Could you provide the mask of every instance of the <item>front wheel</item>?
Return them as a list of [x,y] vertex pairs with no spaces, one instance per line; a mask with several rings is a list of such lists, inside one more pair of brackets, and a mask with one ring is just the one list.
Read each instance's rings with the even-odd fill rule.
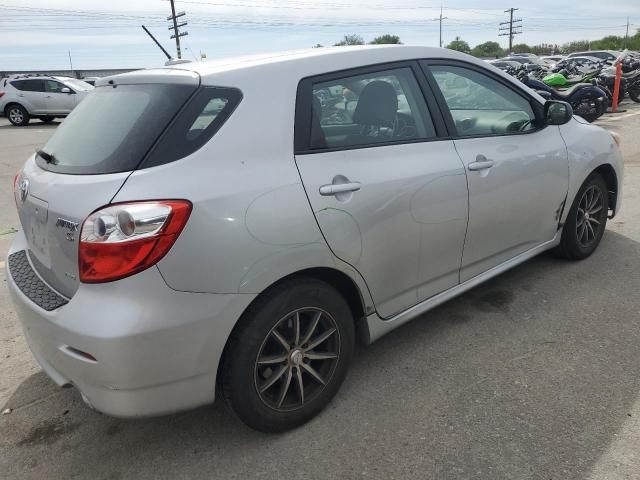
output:
[[557,255],[568,259],[581,260],[591,255],[597,249],[605,230],[608,211],[608,190],[604,178],[598,173],[594,173],[589,176],[580,189],[572,205],[562,230],[561,242],[553,252]]
[[14,104],[8,106],[5,113],[10,122],[15,126],[26,126],[29,122],[30,116],[26,109],[22,106],[18,104]]
[[318,280],[307,278],[299,278],[284,283],[265,293],[248,309],[232,335],[223,357],[221,374],[224,394],[228,403],[241,420],[256,430],[273,433],[285,431],[302,425],[321,411],[336,394],[346,375],[354,347],[354,322],[350,308],[342,296],[331,286]]

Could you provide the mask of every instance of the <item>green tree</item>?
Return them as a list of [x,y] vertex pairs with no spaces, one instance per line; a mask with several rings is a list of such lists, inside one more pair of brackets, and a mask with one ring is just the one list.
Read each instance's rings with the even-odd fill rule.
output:
[[512,53],[530,53],[532,49],[533,48],[524,43],[520,43],[522,44],[517,44],[513,45],[511,54]]
[[589,50],[590,46],[590,42],[586,40],[579,41],[574,41],[563,44],[561,48],[562,53],[569,53]]
[[488,41],[477,45],[471,50],[471,54],[477,57],[491,57],[496,58],[500,57],[504,55],[504,51],[497,42],[492,41]]
[[402,44],[402,43],[399,36],[395,35],[387,34],[383,34],[385,35],[378,36],[373,39],[373,40],[368,43],[372,44]]
[[459,36],[457,36],[454,40],[447,45],[446,44],[445,48],[458,51],[465,53],[471,53],[471,49],[469,45],[466,41],[461,40]]
[[334,44],[334,46],[338,46],[359,45],[364,45],[364,41],[362,37],[359,35],[355,34],[351,34],[349,35],[345,35],[343,39],[339,42]]

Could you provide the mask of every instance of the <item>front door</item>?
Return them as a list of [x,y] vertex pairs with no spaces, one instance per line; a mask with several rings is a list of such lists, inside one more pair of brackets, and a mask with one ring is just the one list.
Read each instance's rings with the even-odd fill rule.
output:
[[60,82],[55,80],[45,80],[47,100],[47,113],[52,114],[69,114],[76,104],[77,94],[70,89],[72,93],[62,93],[63,88],[69,88]]
[[443,132],[432,118],[417,76],[418,71],[412,62],[377,70],[368,69],[304,80],[299,91],[296,126],[296,161],[312,208],[327,243],[337,257],[353,266],[366,280],[380,316],[389,317],[427,298],[458,284],[460,262],[467,220],[467,188],[464,169],[451,140],[438,138]]
[[557,126],[542,127],[537,124],[534,109],[542,106],[523,90],[471,66],[444,63],[431,65],[430,70],[441,94],[440,98],[455,130],[455,146],[466,168],[469,192],[469,222],[461,269],[461,281],[465,281],[530,249],[553,239],[559,228],[559,219],[568,190],[568,163],[566,147]]

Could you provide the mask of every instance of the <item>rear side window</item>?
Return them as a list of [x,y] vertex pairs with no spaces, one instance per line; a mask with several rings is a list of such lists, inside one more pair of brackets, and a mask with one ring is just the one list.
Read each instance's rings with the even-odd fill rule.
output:
[[17,80],[10,82],[12,86],[19,90],[23,91],[38,92],[45,92],[45,86],[43,80],[32,79],[34,80]]
[[238,89],[213,87],[203,87],[197,93],[182,112],[175,120],[157,144],[143,166],[145,168],[168,163],[183,158],[199,149],[211,139],[233,112],[243,96]]

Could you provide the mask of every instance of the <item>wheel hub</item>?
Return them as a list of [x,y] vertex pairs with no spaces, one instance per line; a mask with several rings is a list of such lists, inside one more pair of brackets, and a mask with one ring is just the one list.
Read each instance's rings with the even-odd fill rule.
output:
[[298,366],[302,363],[303,359],[303,352],[300,350],[295,349],[290,355],[290,363],[294,366]]
[[254,378],[258,395],[264,404],[277,411],[289,411],[298,409],[309,403],[322,392],[331,379],[339,359],[341,340],[335,320],[325,311],[310,306],[292,312],[280,319],[266,336],[256,358]]

